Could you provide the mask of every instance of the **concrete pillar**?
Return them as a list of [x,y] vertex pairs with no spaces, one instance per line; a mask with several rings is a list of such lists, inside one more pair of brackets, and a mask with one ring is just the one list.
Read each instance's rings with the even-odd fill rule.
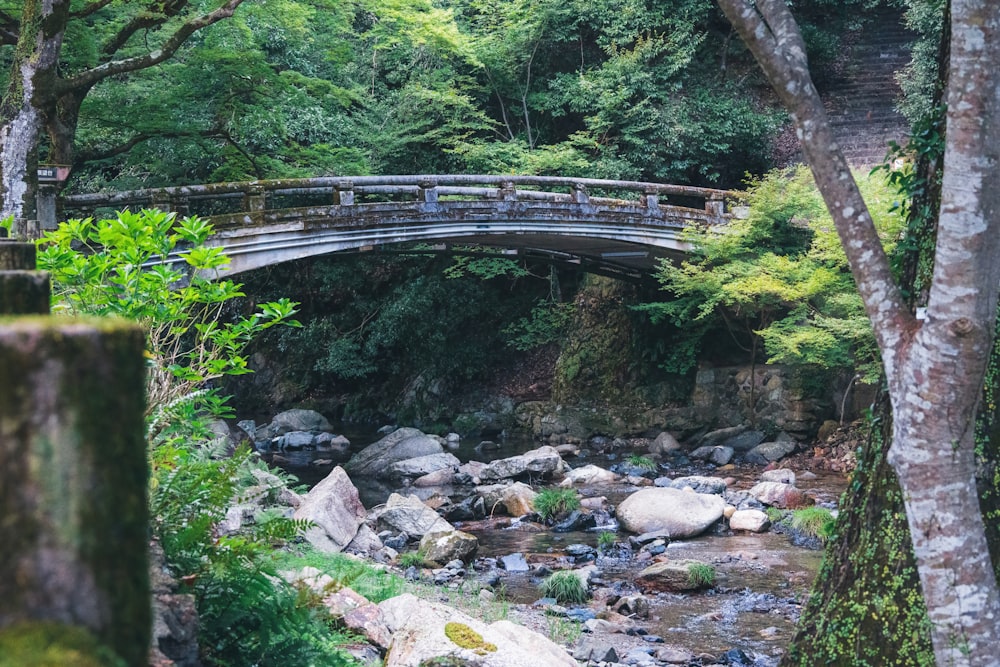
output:
[[143,420],[145,375],[143,331],[134,324],[113,320],[30,317],[0,321],[0,564],[0,646],[15,644],[19,636],[32,636],[56,623],[74,632],[84,629],[130,665],[146,665],[150,630],[150,599],[147,560],[147,470]]
[[48,273],[34,270],[36,265],[36,249],[33,243],[19,242],[0,238],[0,315],[27,314],[48,314],[50,307],[50,283]]
[[651,210],[656,210],[659,206],[659,201],[658,192],[652,188],[647,188],[643,193],[641,201],[642,205]]
[[334,204],[342,206],[352,206],[354,203],[353,181],[346,180],[337,182],[334,194]]
[[258,185],[249,187],[244,194],[244,211],[253,213],[265,211],[266,207],[266,193],[264,187]]
[[438,202],[437,182],[433,180],[422,180],[418,182],[419,189],[419,196],[422,202],[434,204]]
[[725,213],[725,202],[721,199],[707,199],[705,203],[705,210],[710,216],[720,217]]
[[57,229],[58,221],[57,189],[55,184],[47,183],[39,183],[36,195],[36,214],[41,233]]
[[585,204],[589,203],[589,195],[585,185],[581,183],[574,183],[572,187],[572,197],[574,202],[580,204]]
[[499,201],[513,201],[517,199],[516,187],[513,181],[503,181],[501,184],[497,194]]

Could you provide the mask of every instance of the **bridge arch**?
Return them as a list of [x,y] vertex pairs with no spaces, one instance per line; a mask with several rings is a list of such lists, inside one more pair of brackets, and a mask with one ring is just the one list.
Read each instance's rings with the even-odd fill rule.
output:
[[105,194],[69,195],[62,200],[64,213],[76,218],[106,209],[149,207],[208,216],[216,230],[208,245],[223,247],[230,258],[229,275],[293,260],[341,252],[417,243],[496,246],[511,252],[548,256],[632,276],[653,270],[658,258],[679,258],[691,249],[683,230],[726,224],[732,216],[726,209],[726,201],[739,195],[730,191],[651,183],[560,177],[457,175],[330,177],[184,186]]

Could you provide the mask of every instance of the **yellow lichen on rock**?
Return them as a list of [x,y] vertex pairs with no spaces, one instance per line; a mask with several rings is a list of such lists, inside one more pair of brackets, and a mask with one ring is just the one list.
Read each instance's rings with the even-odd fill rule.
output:
[[485,641],[481,635],[467,625],[455,622],[450,622],[445,625],[445,634],[450,640],[460,647],[473,650],[480,654],[484,654],[488,652],[495,652],[498,648],[493,644]]

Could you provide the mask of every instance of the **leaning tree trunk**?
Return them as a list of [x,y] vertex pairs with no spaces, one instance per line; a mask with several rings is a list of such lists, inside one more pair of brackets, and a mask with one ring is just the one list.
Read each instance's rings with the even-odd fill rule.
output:
[[1000,140],[1000,101],[996,94],[1000,81],[994,65],[1000,58],[1000,6],[980,0],[953,0],[947,100],[948,104],[942,197],[933,273],[925,318],[917,320],[903,302],[870,215],[834,137],[823,106],[810,77],[801,34],[784,0],[718,0],[793,116],[806,158],[832,216],[875,333],[887,378],[894,419],[889,461],[900,479],[937,664],[960,666],[996,665],[995,642],[1000,633],[1000,597],[977,496],[974,447],[975,414],[992,342],[1000,279],[1000,195],[1000,162],[991,154]]
[[60,57],[63,38],[70,3],[66,0],[25,0],[22,13],[19,39],[15,50],[8,87],[0,104],[0,217],[14,216],[15,222],[15,235],[24,237],[28,222],[35,217],[35,205],[37,156],[40,134],[45,124],[52,87]]

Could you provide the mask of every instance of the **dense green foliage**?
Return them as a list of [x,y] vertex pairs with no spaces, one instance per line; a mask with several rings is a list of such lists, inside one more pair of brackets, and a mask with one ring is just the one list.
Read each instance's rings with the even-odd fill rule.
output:
[[[284,300],[262,305],[260,312],[246,317],[227,309],[242,294],[235,283],[187,274],[167,264],[141,268],[149,260],[162,260],[184,240],[187,245],[180,257],[189,269],[209,272],[225,268],[228,258],[202,244],[212,228],[196,218],[175,222],[173,216],[153,211],[125,212],[110,220],[70,220],[40,241],[39,265],[52,271],[54,311],[124,317],[137,321],[147,329],[150,385],[148,419],[151,533],[162,545],[168,564],[191,589],[197,601],[202,659],[208,665],[348,665],[353,661],[336,646],[343,637],[332,631],[331,618],[316,598],[278,580],[274,549],[301,535],[308,523],[287,518],[269,508],[285,481],[275,475],[244,445],[226,457],[226,442],[215,443],[209,421],[230,414],[225,397],[204,385],[210,379],[248,372],[241,350],[264,330],[278,324],[293,325],[294,303]],[[262,504],[252,521],[236,530],[220,534],[219,526],[232,506],[253,499]]]
[[[677,266],[663,263],[658,274],[662,287],[673,299],[639,306],[656,321],[666,320],[679,328],[689,325],[689,345],[679,346],[668,362],[671,370],[684,371],[692,367],[700,350],[699,339],[713,329],[724,328],[736,344],[745,348],[753,359],[761,341],[769,363],[782,363],[825,370],[866,369],[870,379],[878,375],[878,358],[869,324],[830,218],[807,169],[801,168],[774,172],[751,183],[747,193],[748,218],[735,220],[716,234],[690,236],[697,249],[692,258]],[[882,175],[858,176],[886,248],[891,248],[902,226],[896,191]]]
[[[757,173],[768,167],[771,139],[784,121],[743,48],[714,4],[706,0],[625,0],[525,2],[355,0],[351,3],[280,1],[243,3],[231,17],[201,30],[183,44],[173,58],[157,66],[101,80],[92,88],[82,89],[71,188],[80,190],[322,174],[504,172],[618,177],[734,185],[747,168]],[[129,3],[80,3],[64,39],[60,72],[65,76],[146,52],[190,13],[210,10],[211,3],[146,10]],[[829,67],[838,55],[841,30],[857,27],[872,0],[797,2],[815,68]],[[10,63],[13,46],[0,47],[0,62]]]

